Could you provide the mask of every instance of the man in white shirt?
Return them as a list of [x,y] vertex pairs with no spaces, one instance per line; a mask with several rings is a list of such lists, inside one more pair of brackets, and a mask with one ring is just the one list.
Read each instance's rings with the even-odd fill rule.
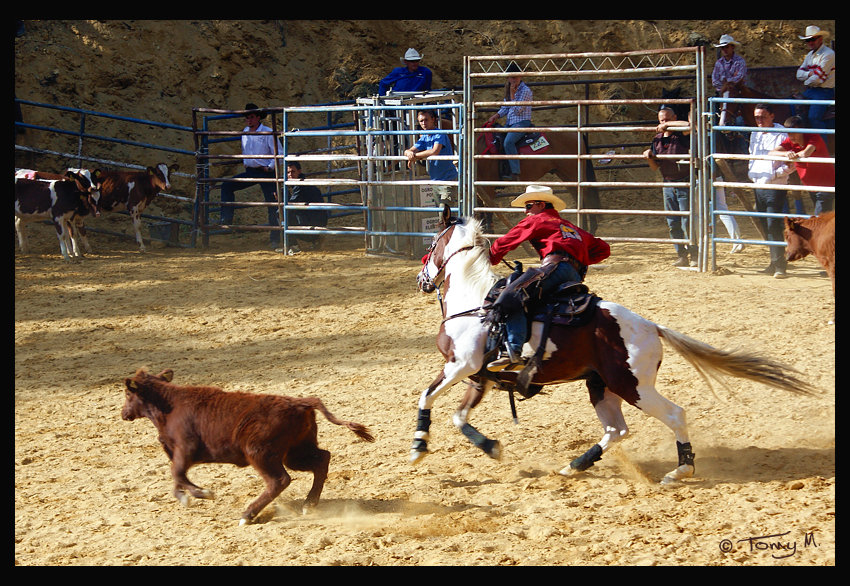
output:
[[[823,43],[828,33],[815,26],[808,26],[804,36],[798,37],[807,44],[809,51],[796,74],[797,79],[804,84],[803,99],[832,100],[835,96],[835,52]],[[808,110],[809,128],[828,128],[828,123],[823,119],[829,106],[823,105],[810,105]]]
[[[275,179],[275,160],[271,158],[244,158],[245,171],[234,176],[233,179],[263,179],[267,181],[224,181],[221,187],[221,202],[235,202],[234,192],[259,184],[266,202],[277,202],[276,187]],[[282,154],[283,150],[279,141],[275,150],[275,138],[271,135],[256,135],[244,134],[241,139],[243,155],[269,155]],[[245,107],[245,120],[247,125],[242,132],[272,132],[271,128],[261,123],[266,113],[250,102]],[[221,206],[221,224],[230,226],[233,222],[235,206]],[[272,206],[268,206],[269,226],[279,226],[278,209]],[[280,230],[271,230],[270,235],[270,248],[279,247]]]
[[[794,170],[781,161],[753,159],[749,161],[748,177],[758,185],[787,184],[787,177]],[[755,188],[756,211],[762,213],[786,213],[787,193],[786,189],[773,189]],[[751,155],[766,156],[788,138],[785,132],[755,132],[751,133],[749,151]],[[769,246],[771,263],[764,272],[773,274],[775,278],[784,278],[786,267],[785,250],[784,246]],[[782,217],[761,217],[760,220],[769,241],[784,241],[784,221]],[[755,105],[754,114],[758,126],[764,128],[784,128],[784,126],[774,122],[774,114],[770,104],[760,104]]]

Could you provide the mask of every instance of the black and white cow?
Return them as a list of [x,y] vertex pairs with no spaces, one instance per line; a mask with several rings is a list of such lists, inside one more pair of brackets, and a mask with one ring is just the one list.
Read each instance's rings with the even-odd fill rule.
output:
[[22,253],[28,253],[29,249],[23,224],[34,221],[51,220],[57,232],[61,252],[65,260],[69,261],[81,255],[78,244],[74,240],[71,225],[76,217],[91,214],[95,216],[99,215],[98,203],[92,193],[92,184],[81,174],[69,171],[64,179],[52,180],[31,179],[15,177],[15,226]]

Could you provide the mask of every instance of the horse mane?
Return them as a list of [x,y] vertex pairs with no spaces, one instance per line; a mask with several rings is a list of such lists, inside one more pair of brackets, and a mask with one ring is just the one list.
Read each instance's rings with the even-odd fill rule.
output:
[[498,275],[492,270],[489,253],[490,245],[489,241],[483,234],[483,229],[481,220],[473,218],[461,218],[458,223],[458,227],[463,227],[461,231],[455,230],[458,248],[469,246],[473,247],[468,254],[459,255],[458,270],[462,272],[465,277],[465,286],[472,288],[475,293],[477,299],[483,300],[486,295],[498,279]]

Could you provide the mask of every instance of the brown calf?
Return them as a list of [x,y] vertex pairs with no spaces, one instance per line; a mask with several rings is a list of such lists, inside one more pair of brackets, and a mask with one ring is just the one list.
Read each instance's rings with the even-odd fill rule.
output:
[[212,493],[191,483],[186,474],[191,466],[201,463],[229,463],[241,467],[252,465],[266,481],[266,490],[243,512],[240,524],[249,523],[290,484],[291,479],[285,468],[313,472],[313,483],[303,506],[303,512],[317,505],[327,476],[330,453],[318,447],[315,411],[319,411],[332,423],[346,426],[365,441],[374,441],[367,428],[360,424],[336,419],[317,397],[301,398],[225,391],[215,387],[179,386],[171,383],[173,371],[168,369],[155,376],[140,368],[133,378],[125,378],[126,398],[121,417],[129,421],[142,417],[148,417],[159,431],[159,440],[171,461],[171,471],[175,484],[174,495],[184,505],[188,504],[187,492],[197,498],[212,498]]
[[[785,218],[784,236],[786,243],[786,260],[795,261],[803,258],[812,253],[826,271],[832,282],[833,293],[835,297],[835,212],[827,212],[815,217],[805,219],[793,218]],[[834,318],[830,323],[834,322]]]
[[94,178],[101,183],[101,195],[99,206],[101,210],[115,212],[127,210],[131,217],[137,242],[142,253],[146,251],[140,231],[142,212],[160,192],[171,188],[169,175],[179,167],[175,165],[168,166],[162,162],[154,167],[149,167],[144,171],[97,171]]

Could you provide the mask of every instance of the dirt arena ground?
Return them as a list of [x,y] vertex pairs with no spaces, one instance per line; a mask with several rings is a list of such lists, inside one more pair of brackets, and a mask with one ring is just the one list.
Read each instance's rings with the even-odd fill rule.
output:
[[[131,242],[94,234],[96,252],[77,265],[62,262],[52,227],[32,227],[33,254],[14,257],[15,323],[15,534],[15,565],[629,565],[814,566],[835,564],[835,328],[826,324],[833,310],[832,290],[814,259],[792,264],[786,281],[759,274],[768,257],[764,247],[748,247],[740,256],[719,252],[720,271],[700,273],[671,268],[672,250],[660,245],[615,243],[609,261],[590,270],[587,281],[594,291],[649,318],[718,347],[741,347],[766,354],[797,368],[824,393],[816,397],[798,397],[746,382],[732,381],[713,396],[692,368],[668,350],[657,382],[661,392],[687,410],[698,475],[674,487],[657,483],[676,462],[675,442],[667,428],[626,405],[624,411],[633,435],[582,476],[563,478],[556,471],[601,438],[600,427],[581,382],[561,385],[518,405],[520,424],[512,423],[506,395],[494,393],[473,413],[472,423],[505,445],[503,461],[493,461],[474,448],[449,422],[463,390],[458,386],[435,405],[430,456],[415,469],[408,462],[419,394],[442,366],[433,342],[441,318],[436,298],[416,292],[417,261],[371,257],[342,247],[289,257],[262,249],[264,234],[217,237],[209,249],[181,249],[155,244],[142,256]],[[254,470],[221,465],[196,466],[189,475],[217,496],[184,508],[173,498],[168,462],[149,421],[122,422],[123,380],[141,367],[175,369],[175,382],[218,385],[229,390],[321,397],[334,415],[367,424],[378,440],[370,445],[319,417],[319,444],[332,452],[330,473],[319,508],[307,517],[299,513],[312,476],[294,472],[292,485],[251,526],[237,527],[241,511],[263,488]]]

